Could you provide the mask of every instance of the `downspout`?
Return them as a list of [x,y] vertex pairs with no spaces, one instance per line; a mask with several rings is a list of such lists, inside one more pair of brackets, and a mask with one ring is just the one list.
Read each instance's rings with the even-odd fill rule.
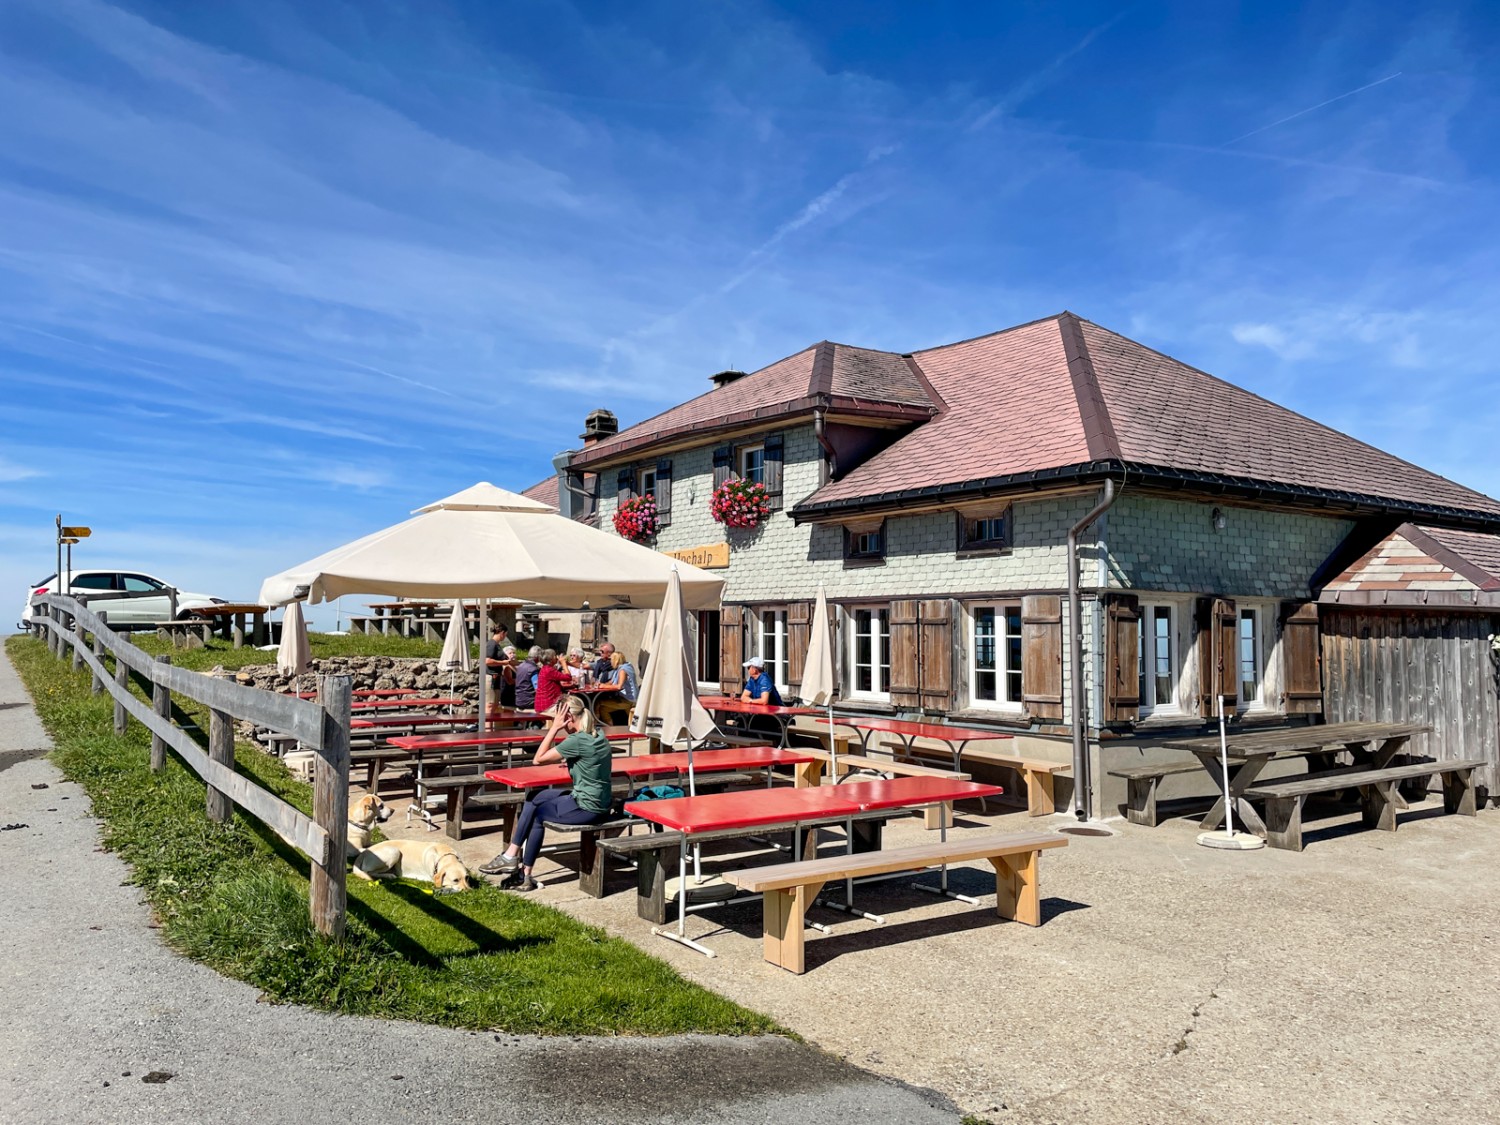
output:
[[824,452],[823,467],[821,471],[820,484],[825,484],[836,476],[837,470],[836,452],[826,433],[825,410],[820,406],[814,410],[814,427],[816,440]]
[[1086,701],[1083,668],[1081,593],[1078,575],[1077,547],[1079,534],[1113,505],[1117,497],[1113,479],[1105,478],[1099,502],[1085,516],[1070,528],[1067,534],[1070,681],[1072,698],[1072,725],[1074,788],[1073,811],[1080,821],[1088,820],[1093,801],[1093,783],[1086,743]]

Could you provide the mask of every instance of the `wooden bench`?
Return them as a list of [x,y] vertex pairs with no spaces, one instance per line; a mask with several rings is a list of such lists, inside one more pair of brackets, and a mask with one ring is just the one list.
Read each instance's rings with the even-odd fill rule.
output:
[[204,648],[212,636],[213,624],[210,620],[191,618],[157,623],[155,628],[159,636],[171,642],[175,648]]
[[1362,800],[1362,820],[1365,826],[1388,831],[1396,831],[1398,804],[1394,788],[1400,782],[1436,774],[1442,776],[1444,811],[1449,814],[1476,815],[1476,799],[1472,779],[1472,771],[1487,764],[1481,759],[1413,763],[1380,769],[1342,769],[1319,775],[1254,785],[1244,791],[1245,798],[1266,801],[1267,842],[1273,847],[1302,851],[1302,807],[1308,796],[1358,787]]
[[1202,766],[1196,761],[1138,765],[1108,771],[1109,776],[1124,778],[1127,782],[1127,798],[1126,815],[1129,822],[1155,828],[1159,824],[1158,807],[1158,795],[1161,782],[1165,777],[1202,772]]
[[[669,912],[677,900],[666,895],[667,879],[676,873],[683,834],[675,831],[663,831],[654,829],[646,833],[600,840],[599,848],[612,856],[637,863],[637,911],[639,918],[661,926],[669,921]],[[905,810],[874,810],[852,817],[852,846],[856,853],[879,851],[885,822],[905,814]],[[792,836],[791,829],[734,828],[693,834],[693,843],[708,843],[729,840],[761,839],[772,836]],[[804,829],[804,851],[813,848],[816,830],[833,824],[809,826]]]
[[804,971],[805,912],[826,882],[926,868],[981,859],[989,861],[996,871],[996,910],[1001,917],[1040,926],[1039,860],[1042,850],[1066,846],[1068,838],[1048,832],[958,837],[945,842],[860,854],[829,857],[725,873],[724,879],[744,891],[763,894],[763,959],[796,974]]
[[972,748],[965,746],[960,757],[972,759],[1014,770],[1021,778],[1026,788],[1028,814],[1034,817],[1056,813],[1055,774],[1071,771],[1071,763],[1026,758],[995,748],[978,747]]
[[[839,752],[837,759],[841,782],[856,772],[867,771],[884,775],[941,777],[956,780],[971,780],[971,774],[887,757],[879,757]],[[807,750],[812,754],[817,754],[818,758],[812,762],[802,763],[795,767],[799,785],[818,786],[825,765],[832,764],[827,751]],[[942,804],[926,806],[921,811],[926,829],[935,830],[953,824],[953,806],[951,801]]]

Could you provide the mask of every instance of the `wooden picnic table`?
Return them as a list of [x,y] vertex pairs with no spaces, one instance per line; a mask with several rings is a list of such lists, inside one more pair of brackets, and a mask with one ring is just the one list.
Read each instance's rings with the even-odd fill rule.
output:
[[[961,771],[961,757],[963,750],[971,741],[1013,740],[1013,734],[984,729],[960,727],[947,724],[873,717],[835,717],[833,726],[841,725],[850,727],[859,733],[864,753],[869,754],[868,742],[871,735],[877,733],[893,734],[902,740],[902,754],[891,756],[912,761],[917,760],[912,748],[917,737],[944,742],[952,755],[952,770]],[[823,712],[815,712],[818,716],[817,720],[827,726],[829,717]]]
[[431,707],[454,707],[467,702],[459,697],[435,697],[413,698],[408,695],[394,698],[381,698],[365,699],[351,704],[351,710],[357,712],[365,712],[406,708]]
[[[1345,722],[1229,735],[1225,741],[1229,766],[1229,791],[1239,822],[1247,829],[1265,838],[1267,826],[1244,794],[1272,761],[1299,757],[1309,759],[1309,778],[1333,771],[1336,754],[1349,751],[1358,763],[1379,771],[1390,767],[1393,759],[1404,751],[1413,736],[1431,731],[1430,725],[1414,723]],[[1203,830],[1214,830],[1225,820],[1220,737],[1206,736],[1163,742],[1163,748],[1181,750],[1194,754],[1221,794],[1202,822]]]
[[241,648],[244,644],[247,617],[251,619],[251,639],[254,646],[266,645],[268,634],[265,617],[272,607],[250,603],[229,603],[196,608],[191,612],[198,617],[214,619],[214,626],[225,639],[231,639],[234,648]]
[[882,810],[919,807],[1001,795],[1001,787],[974,782],[930,777],[905,777],[832,786],[754,790],[660,800],[627,802],[623,809],[626,813],[679,832],[679,900],[677,933],[653,928],[653,932],[712,957],[712,952],[685,936],[688,886],[687,867],[688,846],[695,836],[727,830],[792,830],[794,834],[794,861],[800,861],[804,829],[822,824],[845,822],[852,842],[852,817]]
[[[729,748],[694,752],[690,761],[686,752],[617,757],[612,760],[611,773],[633,780],[666,775],[686,775],[691,764],[694,774],[805,765],[816,760],[813,754],[796,750],[771,747],[734,746]],[[512,788],[527,789],[570,785],[572,777],[565,763],[557,763],[491,770],[484,773],[488,779]],[[809,783],[807,773],[797,775],[797,786],[805,786]]]
[[706,710],[716,713],[769,718],[777,724],[780,730],[780,746],[786,748],[790,723],[798,716],[820,714],[817,708],[799,707],[749,703],[735,697],[719,695],[700,695],[699,700]]
[[[360,689],[352,691],[351,695],[355,699],[379,699],[418,695],[417,689],[405,688],[397,689]],[[315,690],[302,692],[288,693],[300,699],[315,699],[319,695]]]

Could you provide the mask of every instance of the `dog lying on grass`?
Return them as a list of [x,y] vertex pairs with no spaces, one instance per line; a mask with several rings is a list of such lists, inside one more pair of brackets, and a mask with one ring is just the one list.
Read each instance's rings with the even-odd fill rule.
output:
[[383,842],[361,851],[354,861],[353,874],[363,879],[388,878],[412,879],[430,883],[438,892],[453,892],[469,889],[468,873],[452,845],[443,841],[394,840]]
[[347,858],[354,858],[361,851],[370,845],[372,829],[377,822],[387,821],[394,812],[378,796],[370,794],[351,799],[348,808]]

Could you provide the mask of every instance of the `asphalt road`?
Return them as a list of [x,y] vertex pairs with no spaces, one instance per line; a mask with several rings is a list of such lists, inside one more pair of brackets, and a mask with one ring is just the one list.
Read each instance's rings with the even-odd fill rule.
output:
[[958,1120],[951,1103],[932,1093],[885,1081],[806,1046],[777,1038],[549,1039],[457,1031],[416,1024],[340,1016],[259,1002],[257,991],[174,954],[162,945],[121,860],[100,850],[87,799],[42,756],[50,746],[9,661],[0,656],[0,902],[0,989],[9,1041],[0,1056],[0,1122],[298,1122],[385,1121],[575,1123],[845,1123],[856,1120],[917,1125]]

